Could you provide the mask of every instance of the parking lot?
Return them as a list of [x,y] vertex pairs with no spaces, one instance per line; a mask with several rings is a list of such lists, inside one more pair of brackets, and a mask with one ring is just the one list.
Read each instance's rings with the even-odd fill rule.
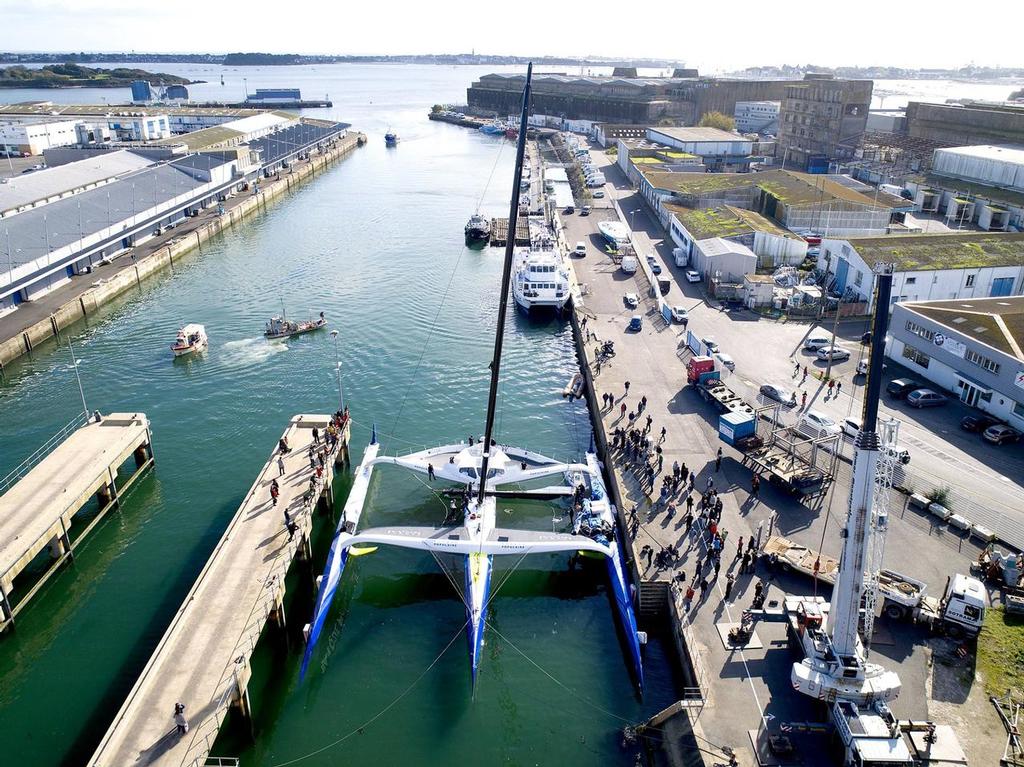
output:
[[[616,165],[605,170],[610,197],[616,198],[628,222],[632,219],[641,256],[653,253],[673,283],[666,301],[686,308],[690,317],[689,327],[699,337],[710,337],[736,362],[735,372],[723,371],[723,378],[740,393],[761,401],[757,394],[761,384],[772,383],[796,392],[799,403],[803,391],[807,394],[807,410],[819,411],[839,421],[849,416],[860,418],[865,377],[856,373],[857,363],[866,358],[870,349],[859,342],[869,320],[844,320],[834,326],[831,316],[819,324],[768,320],[747,309],[727,309],[706,295],[703,283],[687,284],[683,269],[674,266],[671,256],[672,244],[639,195],[635,194]],[[949,505],[954,511],[998,533],[1003,540],[1017,549],[1024,549],[1024,443],[995,446],[982,439],[980,435],[959,429],[962,416],[977,412],[953,398],[943,407],[916,409],[899,400],[883,395],[880,414],[900,421],[900,443],[912,456],[900,477],[912,491],[925,493],[935,488],[949,487]],[[805,337],[831,334],[836,328],[836,344],[851,353],[848,360],[833,363],[831,374],[842,384],[838,394],[829,395],[828,387],[815,376],[824,374],[829,364],[802,348]],[[886,358],[885,383],[899,377],[910,377],[926,385],[923,379],[892,360]],[[595,165],[609,165],[613,159],[594,151]],[[788,417],[794,423],[800,414],[795,408]],[[801,371],[805,365],[809,374],[805,380]],[[601,238],[595,234],[592,239],[596,244]],[[845,440],[849,455],[850,440]]]

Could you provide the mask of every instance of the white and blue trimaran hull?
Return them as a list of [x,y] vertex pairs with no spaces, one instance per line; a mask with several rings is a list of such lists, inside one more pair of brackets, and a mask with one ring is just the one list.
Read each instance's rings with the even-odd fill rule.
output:
[[483,645],[493,566],[493,556],[489,554],[473,553],[465,555],[465,585],[467,624],[466,628],[473,686],[475,688]]
[[[599,535],[504,529],[495,527],[495,496],[488,494],[481,505],[473,497],[464,505],[464,524],[445,527],[396,526],[357,530],[373,469],[380,464],[395,465],[456,482],[471,475],[474,465],[479,466],[480,447],[460,443],[399,457],[379,456],[376,443],[368,447],[356,476],[332,546],[318,594],[302,669],[305,673],[351,549],[365,553],[382,544],[429,551],[435,554],[461,555],[465,565],[466,630],[473,683],[478,675],[485,636],[494,556],[579,551],[602,555],[607,561],[616,607],[630,650],[636,681],[643,688],[642,666],[631,593],[613,527],[605,525],[605,534]],[[491,452],[491,468],[503,483],[517,484],[555,475],[566,477],[590,476],[591,508],[613,522],[612,512],[603,496],[603,483],[596,457],[588,455],[586,464],[568,464],[550,460],[538,454],[505,446],[495,446]]]

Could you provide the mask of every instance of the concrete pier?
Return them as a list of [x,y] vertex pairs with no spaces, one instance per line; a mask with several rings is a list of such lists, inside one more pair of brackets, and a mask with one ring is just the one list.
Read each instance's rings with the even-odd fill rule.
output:
[[[54,448],[33,466],[30,458],[21,473],[18,469],[6,481],[7,486],[0,500],[0,632],[14,625],[15,617],[59,566],[73,556],[75,545],[88,534],[109,509],[118,505],[120,496],[153,461],[149,421],[144,414],[117,413],[94,419],[78,427],[68,426]],[[50,566],[25,594],[19,594],[16,581],[42,550],[49,548],[51,559]],[[71,533],[76,514],[93,509],[89,501],[97,499],[99,510],[73,539]],[[119,485],[117,475],[118,467],[135,455],[135,472]]]
[[[126,765],[204,765],[227,713],[232,707],[248,719],[250,706],[247,684],[251,673],[249,660],[268,622],[284,628],[285,579],[294,559],[308,557],[312,513],[321,501],[329,505],[335,465],[348,459],[349,422],[344,423],[337,446],[327,455],[321,478],[310,466],[309,446],[323,450],[325,433],[331,417],[326,415],[295,415],[283,435],[291,450],[283,456],[276,446],[223,535],[90,760],[91,767],[119,767]],[[190,731],[179,735],[172,720],[177,702],[184,704]],[[276,478],[281,490],[276,505],[271,501],[270,484]],[[285,510],[297,527],[292,538],[285,526]],[[284,475],[279,474],[278,457],[284,457]],[[313,429],[319,430],[319,444],[314,444]]]

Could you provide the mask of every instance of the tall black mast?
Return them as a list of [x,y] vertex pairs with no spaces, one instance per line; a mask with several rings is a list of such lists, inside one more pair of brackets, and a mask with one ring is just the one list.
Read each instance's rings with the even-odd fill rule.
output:
[[499,299],[499,306],[492,361],[490,365],[491,374],[485,427],[478,499],[478,503],[482,504],[485,496],[485,486],[491,449],[493,428],[496,411],[496,403],[506,315],[510,289],[510,282],[517,228],[519,205],[519,188],[525,152],[528,114],[532,74],[532,62],[528,66],[524,88],[516,157],[508,224],[507,238]]

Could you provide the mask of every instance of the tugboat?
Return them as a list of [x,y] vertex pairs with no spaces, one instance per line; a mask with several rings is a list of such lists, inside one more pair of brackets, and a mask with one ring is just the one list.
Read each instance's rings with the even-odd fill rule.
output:
[[398,135],[392,131],[389,130],[385,135],[385,143],[387,147],[396,147],[400,140]]
[[203,325],[191,323],[185,325],[179,329],[175,342],[170,347],[172,352],[175,357],[183,356],[189,354],[200,351],[208,347],[208,339]]
[[327,323],[323,312],[320,312],[319,319],[298,322],[289,320],[282,316],[274,316],[267,322],[264,334],[270,340],[280,339],[299,335],[325,327]]
[[464,229],[467,242],[472,243],[486,242],[489,241],[491,231],[489,222],[485,217],[478,213],[472,215]]

